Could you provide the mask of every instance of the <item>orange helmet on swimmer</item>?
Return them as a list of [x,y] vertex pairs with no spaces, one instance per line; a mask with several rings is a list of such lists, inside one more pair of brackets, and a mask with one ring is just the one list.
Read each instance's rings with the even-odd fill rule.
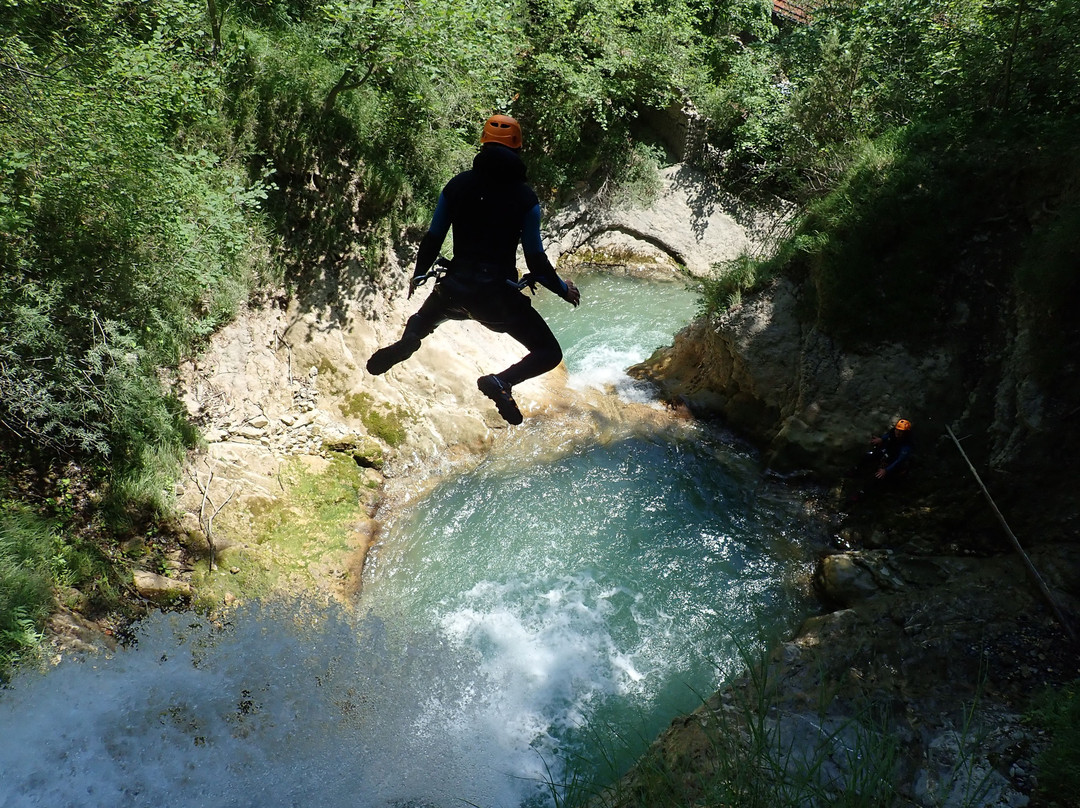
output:
[[497,114],[488,118],[484,125],[481,137],[481,144],[494,143],[499,143],[517,151],[522,145],[522,136],[520,124],[513,118],[507,115]]
[[897,431],[902,432],[908,431],[912,429],[912,425],[911,422],[905,419],[901,419],[896,422],[895,428]]

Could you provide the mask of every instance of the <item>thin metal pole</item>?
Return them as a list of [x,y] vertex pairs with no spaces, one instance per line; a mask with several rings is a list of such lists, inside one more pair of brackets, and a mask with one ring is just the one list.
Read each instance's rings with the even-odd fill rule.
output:
[[1015,548],[1022,558],[1029,573],[1072,643],[1077,644],[1077,636],[1045,583],[1004,518],[952,430],[947,424],[946,429],[975,478],[983,494]]

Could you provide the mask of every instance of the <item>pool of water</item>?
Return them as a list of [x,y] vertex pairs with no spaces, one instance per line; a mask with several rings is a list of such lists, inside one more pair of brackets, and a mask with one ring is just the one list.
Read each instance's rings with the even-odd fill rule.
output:
[[[190,614],[158,614],[143,622],[134,648],[23,677],[0,697],[0,806],[325,806],[550,806],[568,779],[603,780],[616,776],[666,724],[707,697],[739,664],[740,650],[791,628],[812,605],[807,593],[806,524],[798,491],[762,476],[755,456],[703,425],[660,417],[616,423],[583,435],[541,418],[506,433],[482,464],[448,479],[393,518],[372,554],[356,614],[306,603],[251,604],[225,623]],[[620,396],[648,402],[650,390],[625,378],[624,367],[644,358],[693,317],[696,296],[675,284],[650,285],[619,278],[582,277],[582,307],[537,299],[564,346],[572,385],[602,387]]]
[[555,458],[547,445],[516,442],[471,472],[445,482],[392,525],[384,545],[372,555],[364,590],[364,607],[390,625],[445,641],[451,668],[474,671],[457,703],[468,706],[459,723],[492,740],[492,774],[507,772],[506,791],[488,792],[487,804],[514,805],[543,796],[546,780],[606,779],[621,771],[669,721],[694,708],[741,664],[740,649],[753,649],[762,636],[790,629],[807,608],[808,560],[800,542],[803,526],[799,501],[786,486],[761,480],[755,459],[704,430],[687,427],[637,431],[577,446]]
[[[530,422],[499,443],[480,467],[447,480],[388,526],[386,541],[371,554],[364,586],[364,607],[388,623],[445,639],[455,667],[473,670],[462,724],[491,739],[492,787],[506,771],[505,789],[486,792],[488,804],[513,805],[543,798],[550,781],[611,778],[628,765],[673,717],[693,709],[742,663],[740,649],[752,649],[761,636],[787,630],[809,607],[802,501],[797,491],[763,477],[756,458],[720,433],[698,424],[662,418],[608,425],[601,431],[565,441],[558,420]],[[563,343],[571,387],[598,387],[633,402],[652,402],[652,388],[629,378],[624,369],[650,355],[693,317],[697,296],[680,283],[655,283],[620,277],[588,275],[579,280],[583,303],[577,310],[547,294],[536,305]]]

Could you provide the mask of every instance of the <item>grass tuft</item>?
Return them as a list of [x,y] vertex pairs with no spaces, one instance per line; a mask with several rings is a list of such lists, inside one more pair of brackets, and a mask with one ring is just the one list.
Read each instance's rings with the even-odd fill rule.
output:
[[27,510],[3,502],[0,506],[0,681],[7,676],[11,668],[35,648],[40,641],[42,628],[53,604],[51,566],[54,559],[55,536],[51,525]]

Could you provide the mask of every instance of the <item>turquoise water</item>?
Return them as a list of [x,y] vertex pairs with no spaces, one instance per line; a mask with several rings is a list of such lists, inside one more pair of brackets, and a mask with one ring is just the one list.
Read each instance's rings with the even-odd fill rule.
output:
[[800,547],[799,507],[786,488],[762,483],[754,460],[701,431],[677,429],[659,434],[649,431],[584,445],[538,465],[516,443],[511,457],[498,457],[440,486],[397,524],[370,563],[364,605],[389,623],[445,638],[454,662],[478,672],[467,691],[475,701],[466,722],[499,739],[498,766],[522,779],[498,804],[509,805],[536,791],[524,783],[569,777],[566,760],[578,775],[602,777],[630,761],[673,717],[696,708],[739,664],[739,642],[752,648],[762,632],[776,632],[806,610],[806,558]]
[[632,380],[624,372],[626,368],[650,356],[655,349],[671,344],[673,334],[691,321],[696,310],[698,294],[680,281],[652,282],[623,277],[592,274],[574,279],[581,292],[581,305],[575,309],[547,292],[535,297],[534,306],[543,314],[564,347],[564,360],[576,387],[613,387],[622,397],[643,401],[651,395],[646,386]]
[[[390,522],[368,565],[358,616],[310,604],[254,604],[222,625],[193,614],[158,614],[142,623],[135,648],[19,678],[0,700],[0,806],[11,806],[216,806],[356,808],[360,806],[548,806],[571,777],[611,779],[676,715],[693,708],[738,666],[740,644],[752,649],[761,636],[786,632],[808,610],[806,533],[799,492],[762,476],[756,459],[723,435],[638,404],[648,418],[602,419],[587,429],[575,415],[530,418],[524,427],[506,431],[489,457],[469,471],[447,478]],[[693,316],[694,295],[677,286],[588,277],[579,280],[585,302],[577,311],[557,300],[537,300],[565,346],[571,386],[601,387],[627,399],[649,402],[648,388],[625,379],[624,366],[643,359]]]
[[[613,424],[566,442],[559,421],[539,418],[512,432],[477,469],[447,480],[390,526],[386,540],[371,556],[364,588],[364,606],[393,624],[444,637],[458,663],[478,672],[470,687],[469,724],[497,741],[492,768],[513,773],[496,801],[503,806],[544,795],[544,781],[608,777],[630,763],[671,719],[698,706],[741,663],[739,645],[751,648],[761,635],[784,631],[809,607],[801,500],[788,487],[763,479],[756,459],[707,427],[663,417]],[[562,341],[571,387],[601,387],[635,403],[651,400],[651,389],[626,377],[624,368],[647,357],[693,317],[697,296],[679,284],[657,284],[616,277],[586,276],[579,281],[584,304],[576,310],[549,296],[536,303]]]

